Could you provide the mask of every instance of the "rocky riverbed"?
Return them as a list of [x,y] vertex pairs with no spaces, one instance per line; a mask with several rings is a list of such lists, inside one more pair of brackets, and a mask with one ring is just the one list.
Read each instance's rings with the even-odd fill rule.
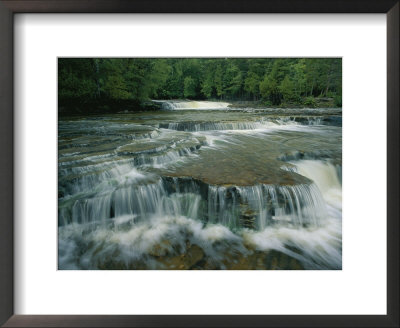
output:
[[210,108],[202,104],[196,109],[179,108],[179,104],[164,111],[128,113],[86,117],[60,118],[59,123],[58,160],[58,181],[59,269],[321,269],[341,269],[341,109],[237,109],[224,107]]

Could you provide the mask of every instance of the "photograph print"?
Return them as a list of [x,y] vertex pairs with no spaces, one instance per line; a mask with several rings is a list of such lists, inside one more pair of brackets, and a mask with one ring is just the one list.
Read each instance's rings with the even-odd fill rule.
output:
[[58,270],[342,270],[342,58],[58,58]]

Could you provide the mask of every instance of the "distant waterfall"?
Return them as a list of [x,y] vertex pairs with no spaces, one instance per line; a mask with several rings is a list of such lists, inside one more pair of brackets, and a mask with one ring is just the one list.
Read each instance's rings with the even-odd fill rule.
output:
[[231,103],[223,102],[200,101],[170,101],[155,100],[153,101],[157,103],[161,103],[161,105],[162,109],[167,110],[192,110],[190,109],[197,110],[209,110],[228,109],[229,104]]

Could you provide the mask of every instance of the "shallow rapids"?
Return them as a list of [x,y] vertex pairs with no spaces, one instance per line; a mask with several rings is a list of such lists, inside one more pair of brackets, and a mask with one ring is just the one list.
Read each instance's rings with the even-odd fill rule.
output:
[[174,102],[167,111],[119,114],[88,117],[61,118],[59,122],[58,161],[58,257],[59,269],[318,269],[341,269],[342,258],[341,141],[341,112],[337,110],[230,110],[227,104],[194,104],[186,102]]
[[228,109],[229,103],[225,102],[198,101],[184,101],[180,100],[176,101],[167,101],[153,100],[153,102],[160,103],[161,103],[161,108],[165,110],[188,110],[192,109],[201,110],[209,110]]

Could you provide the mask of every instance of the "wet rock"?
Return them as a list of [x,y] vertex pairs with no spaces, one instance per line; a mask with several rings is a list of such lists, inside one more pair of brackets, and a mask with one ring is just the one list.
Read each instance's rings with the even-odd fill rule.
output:
[[172,247],[171,242],[167,240],[163,240],[152,247],[148,252],[149,255],[157,257],[167,256],[172,251]]
[[264,257],[264,264],[267,270],[303,270],[304,268],[300,261],[281,252],[280,252],[272,250],[268,252],[267,252],[265,256]]
[[187,270],[195,268],[197,263],[198,263],[202,260],[204,256],[204,252],[199,246],[195,245],[190,245],[186,250],[186,252],[180,254],[175,256],[165,257],[158,260],[163,266],[163,268],[170,270]]

